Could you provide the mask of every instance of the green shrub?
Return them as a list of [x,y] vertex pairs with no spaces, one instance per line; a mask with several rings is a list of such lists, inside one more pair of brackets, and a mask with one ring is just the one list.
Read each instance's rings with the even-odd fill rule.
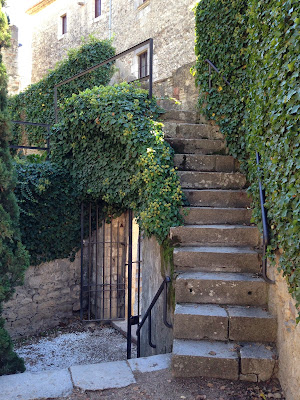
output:
[[[60,82],[65,80],[113,56],[115,51],[109,40],[100,40],[90,37],[90,39],[79,48],[69,50],[67,58],[62,61],[40,81],[31,85],[24,91],[19,94],[14,96],[9,99],[9,108],[12,120],[25,120],[29,122],[54,124],[55,120],[54,113],[54,86]],[[62,101],[74,93],[99,85],[106,85],[110,80],[114,70],[112,62],[88,74],[58,88],[58,102]],[[28,134],[28,140],[30,144],[39,144],[44,143],[45,129],[38,127],[31,127],[26,131]],[[15,143],[19,143],[25,128],[15,125],[13,131]]]
[[43,161],[39,163],[31,163],[24,160],[16,164],[18,179],[18,183],[15,192],[21,211],[20,226],[23,242],[30,254],[30,261],[31,265],[37,265],[43,262],[66,257],[74,255],[80,244],[80,201],[76,187],[73,183],[69,174],[61,169],[57,166],[48,161]]
[[97,87],[85,91],[66,100],[62,106],[60,123],[53,128],[51,137],[52,147],[52,161],[69,171],[82,197],[86,199],[101,199],[106,202],[106,215],[113,215],[129,208],[133,210],[141,227],[147,235],[155,235],[161,243],[168,234],[170,226],[175,226],[180,224],[182,220],[179,209],[182,203],[182,193],[177,175],[172,165],[172,149],[163,141],[162,125],[154,121],[161,111],[156,104],[155,99],[149,100],[147,91],[126,84],[122,84],[111,87]]
[[[8,300],[14,292],[14,287],[22,283],[24,271],[28,265],[28,256],[21,242],[19,227],[19,211],[14,193],[14,188],[16,183],[15,174],[8,146],[9,132],[8,117],[6,107],[6,72],[0,55],[0,374],[9,374],[24,371],[24,362],[13,352],[11,339],[4,328],[4,322],[1,317],[2,309],[2,303]],[[0,48],[6,45],[8,26],[6,18],[2,10],[3,0],[0,3]]]
[[[261,158],[261,178],[266,191],[266,201],[271,237],[269,256],[274,259],[274,250],[280,247],[283,251],[279,262],[298,307],[300,303],[300,263],[299,248],[300,226],[299,216],[300,204],[300,179],[299,90],[300,51],[299,44],[299,20],[300,3],[295,0],[271,0],[266,2],[256,1],[202,0],[196,8],[196,45],[197,63],[195,73],[200,89],[200,105],[207,116],[217,121],[226,138],[231,154],[238,156],[247,172],[253,203],[253,216],[256,223],[261,227],[261,217],[257,183],[257,169],[255,161],[255,152],[259,151]],[[236,96],[233,90],[225,85],[221,77],[213,72],[213,88],[209,90],[206,57],[211,60],[239,93]]]

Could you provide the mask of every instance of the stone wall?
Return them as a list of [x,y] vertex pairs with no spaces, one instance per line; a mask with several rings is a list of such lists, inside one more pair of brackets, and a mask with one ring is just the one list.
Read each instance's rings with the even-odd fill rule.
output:
[[6,328],[14,339],[26,335],[32,335],[54,327],[72,317],[74,311],[79,311],[80,307],[80,252],[78,252],[73,263],[67,259],[62,259],[44,263],[38,266],[30,266],[25,273],[24,285],[16,288],[13,298],[8,302],[3,305],[3,316],[6,321]]
[[15,25],[10,26],[11,36],[11,47],[2,49],[3,61],[7,71],[8,77],[8,94],[13,95],[19,93],[20,87],[20,79],[18,67],[18,50],[19,46],[18,37],[18,29]]
[[[169,271],[162,271],[161,248],[154,236],[150,238],[143,238],[142,258],[143,262],[142,284],[143,292],[141,306],[142,310],[141,315],[143,316],[150,305],[156,293],[168,272]],[[169,353],[172,351],[173,335],[173,330],[165,326],[163,322],[163,292],[152,311],[151,319],[152,327],[152,336],[151,334],[152,343],[156,345],[156,348],[150,347],[148,343],[148,321],[146,321],[141,331],[141,357],[159,354]],[[169,323],[173,323],[173,311],[172,306],[168,305],[168,315],[167,319]]]
[[300,323],[296,325],[296,318],[298,313],[295,306],[295,302],[289,293],[287,284],[281,273],[278,272],[277,267],[279,266],[278,257],[277,257],[277,266],[269,266],[269,277],[276,280],[276,285],[269,285],[269,309],[273,315],[277,317],[278,326],[277,337],[277,348],[279,356],[279,379],[283,389],[284,389],[287,400],[299,400],[300,386],[300,364],[299,360],[300,348]]
[[[109,23],[110,17],[109,0],[102,0],[102,14],[97,19],[93,18],[94,6],[94,0],[86,0],[84,5],[79,5],[77,1],[71,0],[56,0],[35,14],[31,12],[34,29],[32,46],[33,50],[33,66],[32,81],[36,82],[51,68],[66,55],[68,49],[79,46],[83,37],[85,38],[90,34],[102,39],[108,38],[110,34],[114,37],[113,43],[116,48],[117,54],[151,37],[154,39],[154,81],[165,79],[171,76],[178,68],[195,61],[194,46],[195,35],[194,30],[194,15],[192,8],[196,4],[196,0],[149,0],[145,2],[138,0],[112,0],[111,19],[111,30]],[[138,50],[132,57],[129,68],[131,74],[136,75],[137,69],[137,56],[143,50]],[[61,35],[61,18],[65,13],[67,17],[67,34]]]

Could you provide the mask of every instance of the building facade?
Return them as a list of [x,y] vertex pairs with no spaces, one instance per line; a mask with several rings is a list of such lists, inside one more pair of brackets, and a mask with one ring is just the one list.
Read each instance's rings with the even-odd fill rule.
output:
[[[65,0],[43,0],[26,11],[32,18],[33,29],[32,52],[33,61],[32,68],[32,83],[37,82],[60,60],[65,57],[69,49],[80,46],[82,39],[92,35],[100,39],[112,38],[117,53],[123,52],[129,48],[152,37],[154,44],[153,67],[153,78],[157,88],[157,94],[165,94],[180,98],[179,89],[169,86],[174,86],[172,80],[178,69],[185,67],[182,71],[185,80],[193,81],[188,70],[195,61],[194,46],[195,35],[193,6],[197,4],[195,0],[89,0],[82,1]],[[140,48],[125,59],[117,62],[119,80],[132,80],[147,74],[149,61],[149,50],[146,45],[144,48]]]

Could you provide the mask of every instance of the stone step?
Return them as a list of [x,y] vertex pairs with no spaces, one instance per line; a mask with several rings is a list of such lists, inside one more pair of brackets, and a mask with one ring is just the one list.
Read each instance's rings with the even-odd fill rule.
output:
[[227,190],[215,189],[217,190],[209,189],[210,190],[185,189],[183,191],[188,201],[191,206],[216,207],[238,207],[236,208],[250,207],[251,201],[245,190]]
[[165,121],[163,130],[166,138],[191,139],[213,139],[211,140],[217,139],[224,140],[224,136],[220,132],[218,127],[213,125],[205,124],[183,123]]
[[252,209],[240,208],[223,208],[201,207],[189,207],[183,210],[188,210],[188,214],[184,216],[184,222],[187,224],[245,224],[250,224],[252,213]]
[[175,153],[184,154],[196,154],[194,153],[203,154],[225,154],[227,153],[225,141],[221,140],[201,139],[194,139],[172,138],[164,138],[170,145],[174,149]]
[[178,169],[180,171],[193,171],[228,172],[235,172],[239,170],[239,166],[237,161],[231,156],[221,155],[209,155],[187,154],[174,154],[174,164]]
[[170,236],[174,244],[197,246],[199,245],[212,246],[245,246],[258,247],[260,238],[258,229],[254,226],[232,225],[184,225],[186,226],[172,227],[170,230]]
[[161,116],[161,119],[164,123],[169,122],[180,122],[196,124],[198,123],[209,124],[209,123],[205,117],[196,112],[179,110],[169,109]]
[[276,353],[271,347],[260,343],[230,343],[203,341],[180,340],[175,339],[173,345],[172,368],[173,377],[205,377],[235,380],[244,380],[254,382],[269,380],[273,376],[276,363]]
[[177,171],[182,188],[187,189],[187,188],[194,189],[240,189],[244,188],[246,183],[246,179],[244,175],[240,173],[212,172],[206,172],[184,171]]
[[263,279],[254,275],[246,273],[232,273],[210,272],[201,272],[186,272],[179,275],[176,280],[176,286],[175,290],[176,298],[176,303],[187,303],[235,305],[248,306],[265,306],[267,302],[267,284]]
[[211,304],[177,304],[175,309],[174,320],[174,337],[177,339],[185,339],[200,340],[205,339],[212,340],[229,341],[227,340],[254,342],[276,342],[276,318],[262,308],[239,306],[222,306]]
[[173,258],[176,271],[181,272],[195,271],[212,272],[243,272],[256,273],[260,272],[261,262],[260,256],[258,252],[250,248],[220,247],[180,247],[178,248],[174,248]]

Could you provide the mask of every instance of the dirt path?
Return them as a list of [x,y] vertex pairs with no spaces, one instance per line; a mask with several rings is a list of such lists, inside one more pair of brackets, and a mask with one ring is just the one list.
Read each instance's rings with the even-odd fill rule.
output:
[[[79,391],[76,391],[70,396],[64,399],[66,400],[158,400],[240,400],[284,399],[278,380],[274,380],[257,384],[255,383],[239,382],[224,380],[198,378],[182,379],[173,379],[169,370],[164,370],[148,373],[139,373],[135,375],[137,383],[121,389],[111,389],[100,391],[83,393]],[[62,398],[54,400],[64,400]]]

